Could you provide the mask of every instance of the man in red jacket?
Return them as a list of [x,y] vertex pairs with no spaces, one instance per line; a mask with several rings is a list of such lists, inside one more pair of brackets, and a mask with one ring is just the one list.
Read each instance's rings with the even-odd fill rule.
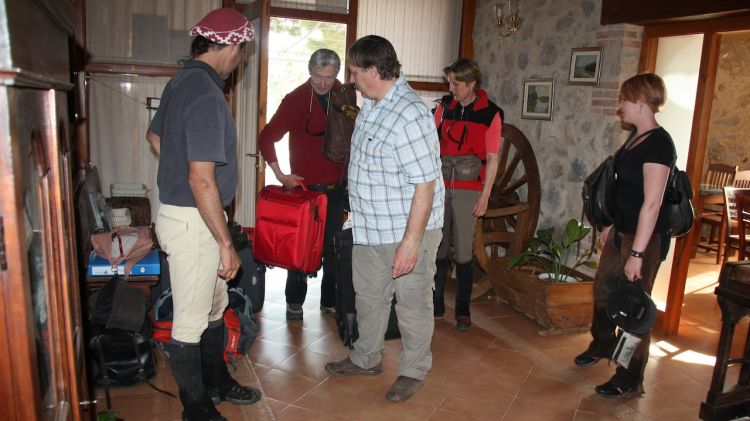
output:
[[[292,188],[303,182],[309,189],[325,192],[328,197],[328,209],[325,229],[320,309],[325,312],[335,312],[335,268],[333,264],[333,237],[336,230],[341,228],[342,223],[344,190],[340,183],[344,166],[326,159],[322,153],[332,90],[342,85],[336,78],[340,68],[340,58],[333,50],[319,49],[312,54],[308,64],[310,79],[285,96],[275,114],[261,132],[258,141],[260,151],[278,180],[287,188]],[[302,306],[307,292],[306,274],[289,271],[285,290],[287,305],[286,320],[300,320],[303,316]],[[284,174],[279,165],[274,144],[283,138],[289,132],[289,150],[291,174]]]

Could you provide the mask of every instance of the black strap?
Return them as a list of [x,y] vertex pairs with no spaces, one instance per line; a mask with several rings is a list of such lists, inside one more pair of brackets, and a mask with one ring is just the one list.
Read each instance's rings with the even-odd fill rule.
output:
[[141,355],[137,339],[135,334],[128,332],[131,336],[138,366],[138,378],[149,386],[154,390],[161,393],[176,399],[178,399],[177,396],[165,390],[159,388],[152,384],[149,379],[147,379],[145,374],[145,370],[141,361]]
[[105,392],[106,407],[109,411],[112,407],[111,403],[110,386],[110,380],[106,369],[104,353],[101,344],[101,334],[95,341],[98,353],[100,366],[101,368],[103,384]]
[[[586,252],[585,257],[590,258],[593,254],[596,249],[597,235],[598,229],[596,224],[592,224],[592,240],[590,249]],[[585,219],[585,202],[582,207],[581,215],[580,220],[582,224]],[[579,256],[580,254],[581,243],[580,240],[577,244],[576,255]]]

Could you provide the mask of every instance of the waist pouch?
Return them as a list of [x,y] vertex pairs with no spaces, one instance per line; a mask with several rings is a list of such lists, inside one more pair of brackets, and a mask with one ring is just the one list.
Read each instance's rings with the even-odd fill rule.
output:
[[447,180],[472,181],[478,180],[482,167],[482,163],[480,159],[473,155],[464,155],[458,156],[446,155],[441,157],[443,178]]

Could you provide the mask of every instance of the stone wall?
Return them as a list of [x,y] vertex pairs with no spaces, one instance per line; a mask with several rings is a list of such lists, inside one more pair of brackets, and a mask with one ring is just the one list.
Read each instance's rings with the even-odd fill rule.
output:
[[[494,1],[479,0],[474,31],[475,59],[483,70],[484,86],[492,100],[505,110],[506,123],[515,125],[525,133],[534,148],[542,182],[542,200],[539,227],[556,226],[558,233],[567,219],[580,217],[582,206],[580,195],[583,178],[624,141],[627,135],[615,113],[619,83],[636,73],[640,51],[642,27],[630,25],[600,26],[601,2],[597,0],[522,0],[519,6],[521,22],[519,31],[505,39],[496,33],[493,9]],[[552,121],[521,119],[523,80],[533,78],[555,78]],[[603,47],[599,86],[568,85],[571,49],[579,47]]]
[[748,109],[750,105],[750,41],[750,33],[730,33],[722,37],[708,136],[707,152],[704,167],[704,173],[709,163],[716,162],[739,165],[740,170],[750,170],[750,113]]

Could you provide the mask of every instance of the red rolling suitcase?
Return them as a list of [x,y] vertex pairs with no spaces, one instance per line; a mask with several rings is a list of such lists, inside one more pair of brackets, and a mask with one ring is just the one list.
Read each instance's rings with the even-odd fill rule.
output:
[[257,260],[267,265],[305,273],[314,273],[321,267],[322,259],[324,231],[327,212],[327,196],[323,192],[310,191],[305,187],[288,190],[280,186],[271,185],[263,188],[259,195],[256,207],[256,216],[253,242],[253,254]]

